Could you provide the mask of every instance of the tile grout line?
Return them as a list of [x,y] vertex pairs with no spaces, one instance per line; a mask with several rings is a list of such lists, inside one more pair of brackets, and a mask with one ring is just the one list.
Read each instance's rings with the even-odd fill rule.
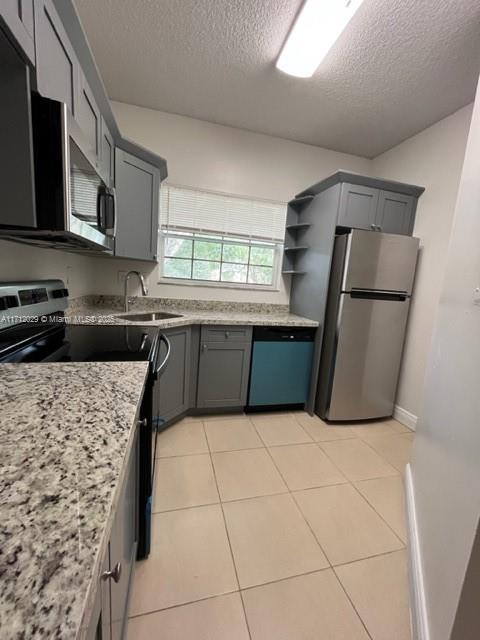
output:
[[214,599],[229,595],[240,593],[240,590],[233,590],[231,591],[227,591],[223,593],[202,597],[196,600],[192,600],[172,605],[158,609],[151,610],[141,613],[132,615],[128,617],[129,620],[143,617],[158,613],[191,605],[196,603],[203,602]]
[[282,478],[288,490],[288,493],[291,497],[302,519],[303,519],[326,560],[330,568],[332,566],[328,557],[313,530],[299,506],[286,480],[272,455],[271,454],[267,446],[267,451],[275,467]]
[[[352,564],[373,558],[394,554],[404,550],[405,544],[369,501],[359,490],[353,482],[357,482],[401,476],[400,473],[388,476],[382,476],[355,481],[345,477],[345,475],[323,449],[319,441],[312,440],[311,442],[299,443],[289,443],[278,445],[266,445],[263,440],[254,423],[250,421],[260,440],[264,443],[262,447],[221,451],[213,453],[221,453],[235,451],[246,451],[265,448],[274,465],[281,477],[287,488],[287,493],[268,494],[271,495],[283,495],[290,494],[300,514],[307,525],[324,555],[329,565],[323,569],[319,569],[290,576],[248,587],[240,588],[237,569],[226,522],[223,506],[224,503],[236,502],[268,496],[255,496],[231,500],[223,501],[220,493],[211,451],[205,426],[204,421],[197,421],[201,422],[207,445],[221,508],[224,521],[224,525],[229,545],[238,587],[238,591],[233,591],[222,594],[210,596],[189,602],[171,606],[155,611],[162,611],[220,597],[228,594],[239,593],[241,600],[248,632],[251,639],[251,634],[242,593],[244,591],[287,580],[327,570],[332,569],[337,580],[360,620],[369,638],[372,638],[362,618],[355,607],[336,572],[335,568]],[[355,490],[367,503],[387,526],[401,543],[402,548],[389,551],[335,565],[332,565],[313,531],[295,499],[294,493],[298,492],[324,488],[333,485],[325,485],[318,487],[310,487],[306,489],[291,490],[288,485],[282,473],[276,463],[270,451],[270,448],[301,445],[302,444],[315,444],[324,454],[328,458],[335,468],[339,470],[340,474],[346,478],[346,482],[334,483],[337,485],[350,484]],[[397,471],[396,467],[392,465],[378,452],[367,442],[365,443],[383,460]],[[194,508],[207,505],[191,505],[193,506],[170,510],[171,511]],[[183,456],[164,456],[164,458],[169,457],[186,457],[190,455],[201,455],[199,454],[186,454]],[[138,617],[156,612],[154,611],[136,615],[130,618]],[[310,436],[304,427],[293,417],[296,423]],[[365,441],[355,434],[351,439],[358,439]],[[405,434],[394,433],[400,436]],[[168,513],[168,511],[158,513]],[[345,440],[344,437],[339,440]]]
[[248,620],[244,601],[241,592],[239,578],[232,546],[229,533],[226,519],[222,501],[221,500],[221,495],[211,451],[204,422],[202,424],[209,451],[210,460],[217,489],[220,501],[220,505],[224,526],[225,532],[227,539],[235,573],[235,576],[242,605],[242,608],[249,638],[252,640],[252,636]]
[[[381,520],[385,523],[388,528],[402,545],[402,549],[406,547],[405,543],[400,538],[389,524],[377,510],[359,490],[354,483],[356,482],[360,482],[363,480],[352,480],[348,477],[340,470],[343,475],[347,477],[347,481],[359,495],[373,510]],[[364,479],[365,480],[374,480],[378,479],[396,477],[400,476],[399,472],[394,475],[373,477]],[[332,463],[336,468],[335,462],[331,458],[326,451],[325,451],[320,447],[327,457]],[[383,461],[389,463],[377,452],[375,452],[381,459]],[[395,469],[391,464],[390,466]]]
[[337,581],[339,585],[352,607],[364,628],[367,635],[370,640],[374,640],[367,627],[366,623],[363,619],[356,607],[354,603],[343,584],[336,571],[334,567],[331,568]]
[[[365,623],[353,603],[349,596],[346,592],[343,585],[337,575],[331,562],[306,517],[302,511],[298,503],[288,485],[284,477],[270,452],[268,446],[267,449],[269,455],[282,478],[289,489],[289,493],[300,515],[303,519],[320,549],[326,560],[329,566],[322,570],[330,569],[332,572],[352,607],[367,635],[370,640],[373,640],[367,628]],[[289,576],[283,580],[294,578],[300,576]],[[308,572],[311,573],[316,573],[317,571]],[[302,575],[307,575],[304,572]],[[337,469],[336,465],[333,466]],[[280,582],[278,580],[274,582]]]
[[[393,468],[400,474],[402,474],[402,470],[398,469],[394,464],[390,462],[385,458],[383,454],[376,450],[374,446],[367,441],[363,440],[364,443],[375,453],[384,460],[387,464]],[[396,435],[400,437],[403,435],[401,434],[393,434],[391,435]]]

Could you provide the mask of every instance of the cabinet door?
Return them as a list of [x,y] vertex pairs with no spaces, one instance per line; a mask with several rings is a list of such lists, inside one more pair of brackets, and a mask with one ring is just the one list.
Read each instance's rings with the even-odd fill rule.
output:
[[117,232],[115,250],[115,256],[149,260],[156,260],[157,248],[160,176],[157,168],[116,147],[115,154],[115,177],[117,200]]
[[2,0],[0,4],[0,16],[16,43],[17,47],[32,64],[35,65],[34,23],[33,10],[33,0]]
[[0,177],[1,204],[0,209],[0,225],[31,227],[36,225],[33,153],[33,144],[31,122],[30,74],[28,65],[19,55],[5,34],[0,29],[0,87],[8,87],[8,91],[3,92],[0,101],[0,121],[5,124],[2,128],[1,136]]
[[111,640],[122,640],[127,620],[128,600],[132,570],[135,562],[138,524],[138,432],[137,432],[130,456],[126,472],[124,484],[120,494],[110,539],[110,571],[120,562],[121,569],[118,581],[110,578],[111,608]]
[[102,176],[108,186],[113,187],[115,183],[114,172],[114,142],[110,132],[105,122],[102,117],[101,132],[101,146],[100,150],[101,160],[101,168]]
[[376,218],[374,223],[380,228],[377,230],[389,233],[409,235],[413,232],[414,204],[414,200],[413,196],[406,195],[388,191],[380,191]]
[[[98,586],[92,612],[91,621],[86,633],[86,640],[111,640],[110,598],[110,582],[101,578]],[[109,547],[107,544],[107,549],[104,558],[100,575],[103,575],[110,570]]]
[[[159,394],[159,417],[161,421],[158,428],[162,429],[162,423],[166,423],[185,412],[189,406],[190,365],[191,349],[191,327],[182,328],[163,332],[171,343],[171,355],[167,366],[158,384]],[[159,358],[163,358],[165,348],[162,342]]]
[[369,187],[344,183],[341,190],[340,202],[338,220],[338,225],[347,227],[370,230],[374,227],[379,195],[379,190]]
[[93,155],[98,158],[100,157],[100,138],[101,116],[100,112],[83,72],[79,68],[78,73],[76,120]]
[[241,407],[246,404],[250,359],[251,343],[237,343],[236,342],[201,342],[200,352],[197,403],[197,408],[214,408]]
[[62,23],[55,9],[51,0],[36,0],[35,5],[35,33],[37,84],[40,95],[66,103],[72,113],[76,118],[76,88],[78,76],[78,64],[75,54]]

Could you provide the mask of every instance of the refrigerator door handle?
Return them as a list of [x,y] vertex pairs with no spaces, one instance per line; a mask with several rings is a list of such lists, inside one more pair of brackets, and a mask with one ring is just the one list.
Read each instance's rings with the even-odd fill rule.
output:
[[352,289],[349,293],[350,297],[356,299],[382,300],[389,301],[398,301],[403,302],[409,298],[409,296],[406,292],[384,291],[376,290],[372,290]]

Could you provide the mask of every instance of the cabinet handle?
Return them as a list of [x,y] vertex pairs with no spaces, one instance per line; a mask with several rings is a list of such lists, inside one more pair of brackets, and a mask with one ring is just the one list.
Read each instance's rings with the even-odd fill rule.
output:
[[148,423],[147,418],[143,418],[143,419],[137,421],[137,425],[140,427],[146,427]]
[[120,562],[117,562],[117,563],[112,570],[106,571],[101,575],[101,579],[105,581],[109,579],[113,579],[116,584],[120,581],[122,571],[122,567]]
[[382,227],[381,226],[377,226],[377,231],[380,231],[378,232],[382,231]]
[[225,338],[228,339],[230,334],[229,331],[225,331]]
[[203,343],[202,346],[202,352],[205,352],[208,348],[207,344],[205,343]]
[[376,230],[376,225],[372,223],[370,226],[371,226],[372,230]]

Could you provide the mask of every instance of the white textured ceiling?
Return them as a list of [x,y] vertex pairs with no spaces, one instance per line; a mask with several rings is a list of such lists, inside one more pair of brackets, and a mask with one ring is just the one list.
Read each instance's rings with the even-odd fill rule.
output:
[[373,157],[472,101],[480,66],[480,2],[476,0],[366,0],[312,79],[298,79],[283,74],[275,68],[275,62],[302,0],[74,0],[111,99],[321,146],[339,151]]

